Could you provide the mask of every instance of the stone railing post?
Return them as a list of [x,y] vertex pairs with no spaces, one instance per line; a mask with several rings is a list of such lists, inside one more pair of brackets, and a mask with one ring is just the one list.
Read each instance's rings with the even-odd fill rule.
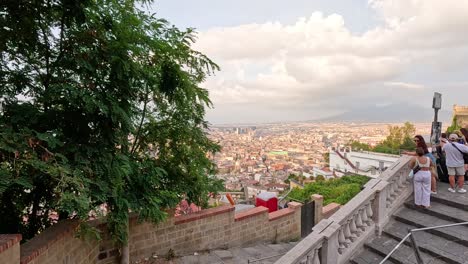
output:
[[339,233],[338,230],[341,226],[339,224],[333,223],[325,230],[323,234],[325,238],[321,249],[322,259],[321,263],[332,264],[337,264],[338,262],[339,250],[339,244],[338,237]]
[[373,216],[373,221],[375,222],[376,228],[376,235],[381,236],[383,228],[385,225],[387,221],[389,216],[387,214],[387,188],[386,188],[389,184],[389,183],[385,181],[381,181],[376,187],[377,189],[376,193],[376,197],[373,202],[372,207],[373,211],[375,212]]
[[323,196],[318,194],[314,194],[312,195],[311,196],[311,200],[315,201],[314,202],[314,224],[316,225],[321,221],[323,217],[322,213],[323,207]]

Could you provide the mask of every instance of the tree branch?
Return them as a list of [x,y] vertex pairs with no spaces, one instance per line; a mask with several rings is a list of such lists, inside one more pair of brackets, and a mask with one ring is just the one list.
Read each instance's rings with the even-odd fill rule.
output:
[[134,140],[132,148],[130,153],[133,154],[137,147],[137,145],[139,138],[141,134],[141,129],[146,115],[148,99],[149,91],[148,87],[146,85],[146,91],[144,100],[144,104],[143,111],[139,126]]

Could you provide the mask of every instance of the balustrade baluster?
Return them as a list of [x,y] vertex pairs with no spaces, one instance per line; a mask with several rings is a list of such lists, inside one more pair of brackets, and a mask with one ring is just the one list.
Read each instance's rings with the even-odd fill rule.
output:
[[365,227],[366,227],[364,223],[363,224],[362,215],[363,209],[359,209],[357,214],[356,215],[356,226],[363,231],[365,231]]
[[369,219],[367,215],[367,208],[368,204],[366,204],[362,210],[361,213],[361,217],[363,222],[366,226],[370,226],[371,225]]
[[357,228],[355,220],[355,216],[353,216],[350,222],[350,227],[351,233],[356,235],[356,237],[359,237],[361,235],[361,231]]
[[349,220],[345,223],[344,230],[344,234],[346,239],[349,245],[352,242],[354,242],[357,236],[354,235],[351,229],[351,221]]
[[314,253],[313,264],[321,264],[320,258],[319,255],[319,248],[316,248]]
[[398,198],[398,189],[397,180],[395,179],[394,178],[391,184],[392,188],[392,192],[391,195],[393,200],[392,200],[393,202],[396,198],[397,196]]
[[338,240],[338,251],[341,255],[343,253],[347,246],[347,244],[343,229],[342,227],[339,231]]
[[372,204],[372,200],[371,203],[368,204],[366,208],[366,213],[369,220],[369,221],[368,225],[371,225],[373,221],[372,219],[373,215]]
[[400,170],[399,173],[399,177],[398,175],[399,181],[401,188],[405,188],[406,187],[408,182],[407,180],[407,176],[409,173],[409,171],[406,175],[404,172],[405,171]]

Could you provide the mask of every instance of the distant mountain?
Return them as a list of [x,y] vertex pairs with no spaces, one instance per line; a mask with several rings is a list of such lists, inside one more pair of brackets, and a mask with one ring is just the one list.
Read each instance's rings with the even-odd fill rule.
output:
[[[404,104],[392,104],[394,105],[380,106],[372,106],[356,108],[341,114],[334,116],[322,119],[319,121],[330,122],[350,121],[357,122],[403,122],[407,121],[414,122],[429,122],[433,121],[434,115],[434,110],[431,108],[427,108],[419,106]],[[439,121],[446,122],[450,121],[452,113],[446,110],[439,111]]]

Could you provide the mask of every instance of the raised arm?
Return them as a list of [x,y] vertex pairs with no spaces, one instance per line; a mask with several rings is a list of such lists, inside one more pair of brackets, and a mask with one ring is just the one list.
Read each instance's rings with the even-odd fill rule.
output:
[[416,161],[416,157],[413,157],[410,162],[410,167],[413,168],[415,167]]

